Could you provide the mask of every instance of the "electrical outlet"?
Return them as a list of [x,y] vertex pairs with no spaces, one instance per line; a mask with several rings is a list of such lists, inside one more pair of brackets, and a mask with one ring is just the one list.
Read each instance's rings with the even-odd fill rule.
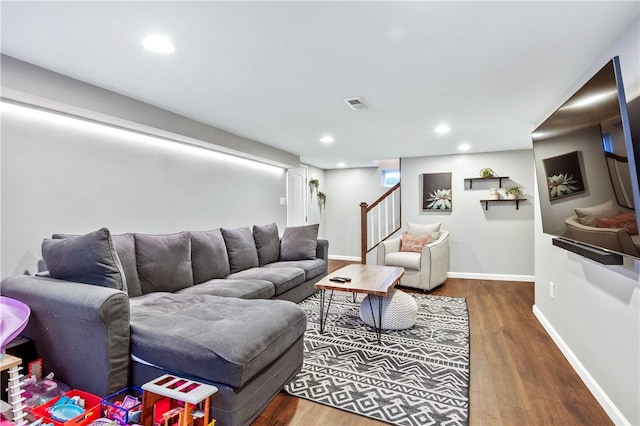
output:
[[550,297],[552,299],[554,299],[555,287],[555,285],[553,281],[550,281],[549,285]]

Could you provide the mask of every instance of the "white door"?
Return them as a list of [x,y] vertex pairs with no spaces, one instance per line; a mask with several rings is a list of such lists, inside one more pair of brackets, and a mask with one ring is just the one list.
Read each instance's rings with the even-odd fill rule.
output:
[[307,172],[307,168],[287,169],[287,226],[300,226],[308,224],[308,216],[307,211],[308,207],[307,200],[308,193]]

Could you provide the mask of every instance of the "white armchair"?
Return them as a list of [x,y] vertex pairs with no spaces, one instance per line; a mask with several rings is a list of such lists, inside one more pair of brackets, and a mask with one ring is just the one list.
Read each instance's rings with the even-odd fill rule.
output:
[[440,285],[446,281],[449,263],[449,233],[445,230],[440,230],[439,238],[427,244],[423,247],[421,252],[404,252],[400,251],[400,238],[384,241],[378,245],[377,252],[377,264],[381,265],[405,267],[405,273],[400,282],[400,285],[425,290],[430,290]]

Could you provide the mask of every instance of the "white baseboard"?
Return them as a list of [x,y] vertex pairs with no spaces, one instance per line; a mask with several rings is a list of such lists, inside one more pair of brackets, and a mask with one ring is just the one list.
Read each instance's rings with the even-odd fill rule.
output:
[[340,260],[351,261],[360,262],[361,260],[362,259],[358,256],[351,256],[333,255],[329,255],[328,258],[332,260]]
[[535,280],[533,275],[517,275],[495,274],[472,273],[458,272],[448,272],[446,276],[450,278],[471,279],[485,280],[508,281],[515,281],[530,282],[534,282]]
[[630,423],[615,405],[568,346],[535,304],[532,311],[536,317],[569,362],[584,383],[613,422],[617,425],[630,425]]
[[[534,275],[517,275],[495,274],[472,273],[458,272],[448,272],[446,277],[452,278],[485,280],[508,281],[535,282]],[[360,262],[362,258],[355,256],[329,255],[328,258],[332,260],[339,260]]]

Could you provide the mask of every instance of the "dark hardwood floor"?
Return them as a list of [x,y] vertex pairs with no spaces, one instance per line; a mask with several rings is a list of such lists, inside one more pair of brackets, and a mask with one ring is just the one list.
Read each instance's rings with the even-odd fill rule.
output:
[[[451,279],[430,294],[466,298],[469,311],[471,341],[470,426],[509,425],[607,425],[613,424],[606,414],[533,315],[534,292],[533,283]],[[374,425],[382,423],[305,400],[280,393],[255,422],[253,426],[282,425]],[[329,270],[334,271],[351,262],[330,260]]]

